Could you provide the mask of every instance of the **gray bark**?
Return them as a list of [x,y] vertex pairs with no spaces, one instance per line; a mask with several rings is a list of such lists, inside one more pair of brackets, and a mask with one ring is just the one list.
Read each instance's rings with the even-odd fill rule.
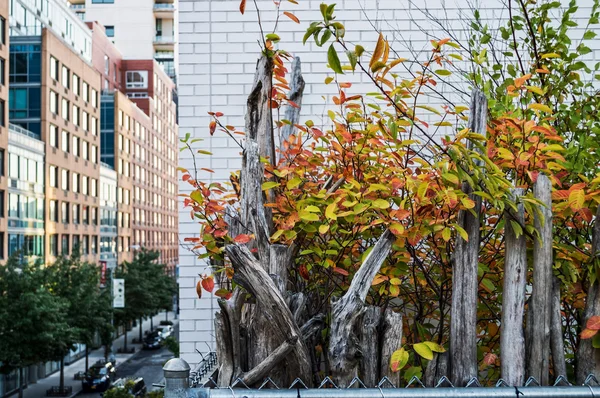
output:
[[[461,211],[458,216],[458,224],[468,233],[468,242],[459,236],[456,243],[454,265],[452,280],[453,286],[451,315],[449,360],[451,380],[456,386],[465,386],[471,378],[477,376],[477,360],[476,337],[478,278],[478,259],[480,240],[480,227],[481,197],[471,194],[472,188],[465,182],[463,189],[475,203],[473,212]],[[474,90],[472,95],[471,114],[469,125],[470,130],[485,136],[487,124],[487,101],[485,95],[478,90]]]
[[231,336],[231,330],[229,326],[229,322],[221,312],[216,312],[214,320],[215,330],[216,350],[219,363],[219,368],[218,387],[225,387],[230,385],[234,373],[233,366],[233,354],[231,345],[232,341]]
[[392,372],[390,368],[391,357],[394,352],[402,347],[402,315],[394,312],[388,308],[385,312],[383,318],[382,344],[380,367],[380,378],[387,377],[396,387],[400,387],[401,372]]
[[380,238],[355,275],[347,292],[338,300],[332,300],[331,306],[332,310],[330,330],[329,353],[330,372],[338,385],[346,388],[357,374],[358,360],[361,354],[359,345],[360,341],[357,332],[357,323],[361,318],[364,311],[365,299],[373,280],[391,249],[395,237],[387,229]]
[[295,57],[292,63],[290,76],[289,79],[289,84],[290,90],[288,94],[288,99],[298,105],[298,107],[288,106],[285,113],[285,119],[291,123],[282,126],[279,146],[279,151],[284,151],[284,144],[294,132],[296,128],[293,126],[299,123],[303,92],[305,87],[305,82],[302,76],[301,69],[301,61],[299,57]]
[[447,376],[448,372],[448,352],[444,353],[434,353],[434,358],[427,365],[424,376],[425,383],[426,387],[434,387],[443,376]]
[[549,179],[546,175],[540,174],[534,186],[534,195],[542,204],[539,209],[542,216],[535,214],[534,225],[539,233],[539,238],[534,239],[533,258],[533,286],[530,301],[528,320],[528,331],[529,345],[527,363],[527,375],[534,377],[542,385],[549,385],[550,337],[552,282],[553,273],[552,268],[553,256],[552,252],[553,242],[552,232],[551,193],[551,184]]
[[[517,211],[505,215],[505,263],[502,302],[501,337],[500,347],[501,359],[501,376],[509,386],[523,386],[525,376],[525,340],[523,327],[524,321],[525,287],[526,289],[527,271],[526,240],[523,231],[518,238],[512,226],[511,221],[518,222],[521,226],[525,226],[524,207],[521,201],[517,205]],[[523,195],[523,189],[514,189],[512,193],[516,200]]]
[[562,325],[561,305],[560,294],[560,280],[555,276],[553,276],[551,311],[551,350],[554,375],[555,380],[560,375],[567,377],[567,373],[565,357],[565,352]]
[[270,102],[271,98],[272,80],[273,62],[269,57],[262,56],[257,62],[257,66],[252,89],[247,101],[247,111],[245,121],[246,134],[248,138],[256,141],[258,145],[260,155],[269,159],[273,165],[275,161],[275,146],[273,134],[273,122]]
[[[600,349],[595,349],[592,345],[592,339],[580,340],[576,356],[577,360],[576,377],[577,384],[582,384],[589,374],[595,374],[598,378],[600,375]],[[589,318],[595,315],[600,315],[600,292],[598,288],[600,281],[596,280],[594,284],[592,284],[588,287],[586,303],[581,327],[584,328]],[[593,231],[592,249],[592,262],[597,263],[600,250],[600,205],[597,210]]]
[[360,329],[361,335],[361,340],[360,345],[362,354],[359,369],[359,375],[364,384],[368,387],[375,387],[380,379],[378,374],[379,364],[379,326],[381,319],[381,308],[373,306],[368,306],[364,313]]

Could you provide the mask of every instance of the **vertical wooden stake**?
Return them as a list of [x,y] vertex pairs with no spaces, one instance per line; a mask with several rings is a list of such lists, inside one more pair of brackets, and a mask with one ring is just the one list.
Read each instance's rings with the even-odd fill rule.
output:
[[[473,189],[466,182],[463,186],[463,192],[470,194],[471,199],[475,202],[473,213],[466,211],[461,211],[458,216],[459,225],[468,233],[468,242],[459,236],[456,243],[454,264],[452,281],[453,285],[450,333],[450,344],[449,361],[451,382],[456,386],[465,386],[471,378],[477,376],[477,360],[476,337],[478,278],[478,258],[480,242],[480,227],[481,197],[471,194]],[[487,100],[484,94],[478,90],[474,90],[472,95],[470,129],[475,132],[485,136],[487,125]]]
[[529,324],[528,343],[527,374],[534,377],[541,385],[549,385],[550,337],[552,284],[553,273],[552,268],[553,257],[552,216],[551,182],[546,175],[540,174],[534,186],[534,195],[541,202],[540,213],[535,215],[534,224],[536,229],[539,233],[539,238],[534,239],[533,260],[533,286],[530,301],[528,320]]
[[[517,203],[517,213],[505,214],[505,259],[503,289],[500,350],[501,368],[501,377],[511,386],[523,386],[525,374],[525,341],[523,328],[525,291],[527,275],[526,238],[522,230],[518,237],[512,222],[524,225],[524,207],[522,203]],[[511,194],[516,201],[523,193],[522,189],[514,189]]]

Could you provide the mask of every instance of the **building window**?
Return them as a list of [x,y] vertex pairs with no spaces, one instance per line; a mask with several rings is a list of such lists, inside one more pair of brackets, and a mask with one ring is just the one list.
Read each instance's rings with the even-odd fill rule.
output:
[[114,26],[105,26],[105,32],[107,37],[114,37],[115,32],[114,30]]
[[0,17],[0,43],[3,43],[1,44],[6,45],[6,39],[7,33],[6,35],[7,27],[6,20],[4,17]]
[[89,143],[83,140],[81,150],[82,148],[82,158],[85,160],[89,160]]
[[91,161],[94,163],[98,163],[97,148],[95,145],[92,145],[91,148]]
[[70,72],[68,68],[63,65],[62,68],[62,84],[66,89],[70,88]]
[[91,127],[91,132],[94,136],[97,135],[97,120],[96,118],[92,116],[91,119],[90,123]]
[[82,88],[82,96],[85,102],[89,102],[89,87],[88,83],[84,82],[83,81]]
[[81,247],[82,255],[88,255],[89,253],[89,237],[88,235],[84,235],[82,239],[82,245]]
[[69,134],[67,131],[63,130],[62,131],[62,136],[61,143],[61,147],[64,152],[69,152]]
[[93,225],[97,225],[97,213],[98,209],[96,208],[92,208],[91,211],[91,224]]
[[126,71],[126,88],[148,88],[148,71]]
[[91,179],[90,182],[90,195],[93,197],[97,197],[97,180],[95,179]]
[[104,55],[104,62],[105,66],[104,67],[104,71],[105,75],[109,75],[110,69],[110,60],[108,56],[106,55]]
[[37,44],[24,44],[20,45],[11,46],[9,65],[9,83],[36,83],[41,81],[41,45]]
[[92,236],[91,238],[90,251],[92,255],[98,254],[97,253],[97,236]]
[[50,91],[50,111],[55,114],[57,114],[59,113],[58,104],[58,95],[56,92],[52,91]]
[[5,113],[5,102],[4,100],[0,100],[0,126],[4,127],[6,126]]
[[5,176],[5,151],[4,149],[0,149],[0,176]]
[[61,188],[66,191],[67,190],[69,189],[69,171],[65,169],[62,169],[61,182]]
[[84,195],[88,195],[88,177],[82,175],[81,178],[81,193]]
[[74,193],[79,193],[79,174],[77,173],[72,173],[72,189]]
[[[75,224],[79,224],[80,222],[80,205],[78,204],[74,204],[72,207],[73,214],[72,217],[72,223]],[[75,235],[74,238],[73,245],[76,246],[75,243]]]
[[58,127],[51,124],[50,127],[50,145],[55,148],[58,148]]
[[55,166],[50,166],[49,169],[49,182],[51,187],[56,188],[58,187],[58,168]]
[[79,107],[75,105],[73,105],[72,112],[72,116],[73,124],[77,126],[80,126],[79,109]]
[[90,210],[89,206],[84,206],[82,212],[82,222],[84,225],[88,225],[89,224]]
[[62,202],[61,205],[61,220],[63,224],[68,224],[69,222],[69,203],[67,202]]
[[72,85],[74,94],[79,95],[80,95],[80,81],[79,76],[73,73],[72,76]]
[[4,58],[0,58],[0,83],[1,85],[5,85],[6,84],[5,77],[6,66],[5,65],[5,60]]
[[91,92],[91,96],[92,96],[91,100],[92,104],[93,107],[96,108],[98,107],[98,102],[97,91],[94,89],[92,89]]
[[57,81],[59,80],[59,64],[57,59],[51,56],[50,61],[50,70],[51,78]]
[[114,0],[92,0],[92,4],[114,4]]
[[61,251],[63,255],[68,255],[69,253],[69,235],[62,235],[61,238]]
[[69,103],[64,97],[62,100],[62,112],[61,114],[64,119],[68,121],[69,120]]
[[89,116],[87,112],[83,111],[82,112],[82,127],[84,130],[85,131],[89,131]]
[[55,257],[58,256],[58,234],[53,234],[49,236],[50,242],[50,255]]
[[25,88],[27,87],[19,88],[11,87],[9,91],[9,118],[12,119],[39,118],[41,113],[41,91],[39,87]]
[[50,200],[49,205],[49,215],[50,221],[54,222],[58,222],[58,201],[56,200]]
[[72,139],[72,151],[73,155],[79,157],[79,137],[73,136]]

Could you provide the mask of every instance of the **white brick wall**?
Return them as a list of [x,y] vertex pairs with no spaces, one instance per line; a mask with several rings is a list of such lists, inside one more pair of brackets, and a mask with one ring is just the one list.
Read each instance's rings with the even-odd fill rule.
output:
[[[193,137],[205,138],[204,145],[214,156],[200,158],[198,167],[206,167],[214,170],[215,174],[202,173],[204,179],[227,179],[230,171],[239,167],[240,161],[239,150],[231,140],[221,136],[209,137],[208,126],[210,120],[207,111],[225,112],[227,124],[242,127],[246,98],[250,90],[259,49],[257,42],[260,36],[256,13],[253,2],[249,0],[245,16],[238,11],[240,0],[179,0],[180,22],[180,133],[183,137],[188,131]],[[372,50],[377,36],[369,20],[389,38],[395,50],[402,50],[407,42],[416,50],[426,49],[421,57],[426,56],[429,50],[427,36],[419,30],[419,25],[435,32],[435,28],[409,0],[337,0],[337,18],[346,24],[347,41],[360,43],[368,50]],[[296,24],[284,17],[280,20],[278,32],[282,39],[281,47],[301,57],[303,74],[307,84],[303,100],[302,117],[318,122],[327,109],[323,97],[333,93],[335,88],[322,84],[330,72],[326,66],[326,49],[318,48],[312,41],[303,47],[301,40],[309,23],[321,18],[319,10],[320,0],[298,0],[298,6],[283,1],[282,10],[291,10],[301,21],[301,25]],[[209,345],[215,345],[212,315],[217,307],[213,297],[205,293],[201,300],[196,297],[195,288],[199,273],[207,273],[206,264],[182,247],[180,253],[181,352],[184,359],[193,365],[201,359],[194,349],[206,352]],[[461,18],[461,12],[470,18],[470,12],[463,7],[467,2],[451,0],[426,0],[424,5],[439,18],[448,18],[448,22],[459,35],[465,18]],[[484,0],[481,18],[500,20],[507,17],[501,6],[503,0]],[[257,0],[265,30],[271,30],[275,19],[273,0]],[[189,212],[182,210],[180,216],[180,239],[196,234],[199,226],[189,218]],[[349,92],[358,93],[373,91],[363,75],[347,75],[347,81],[355,83]],[[590,0],[580,0],[579,16],[589,15]],[[184,151],[179,157],[183,167],[192,168],[190,155]],[[591,44],[597,59],[600,39]],[[455,90],[445,87],[443,92],[456,98]],[[188,184],[181,183],[181,191],[189,192]],[[399,55],[411,59],[410,53],[406,51]],[[439,31],[438,38],[447,37]],[[469,98],[462,98],[464,104]]]

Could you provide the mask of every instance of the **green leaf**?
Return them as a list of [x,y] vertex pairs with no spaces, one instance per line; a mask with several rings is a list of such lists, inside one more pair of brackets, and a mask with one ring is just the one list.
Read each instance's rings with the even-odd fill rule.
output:
[[403,376],[406,381],[408,382],[415,376],[421,379],[422,377],[422,368],[417,366],[412,366],[414,367],[409,367],[406,371]]
[[319,217],[317,214],[305,211],[301,211],[299,214],[300,219],[311,222],[318,221],[319,221]]
[[262,184],[262,190],[267,190],[271,189],[280,185],[278,182],[270,181],[268,181]]
[[327,206],[325,213],[326,217],[329,219],[333,220],[337,220],[337,216],[335,213],[335,212],[337,208],[337,204],[334,202]]
[[593,337],[592,342],[592,346],[595,348],[600,348],[600,333],[598,333]]
[[590,40],[596,37],[596,33],[590,30],[586,31],[583,37],[584,40]]
[[442,232],[442,236],[443,240],[447,242],[450,240],[451,236],[451,229],[447,227],[445,228],[444,228]]
[[481,283],[485,288],[487,290],[490,292],[491,292],[495,291],[495,287],[494,283],[490,280],[486,278],[483,278]]
[[339,74],[343,74],[343,73],[340,61],[336,51],[333,44],[329,47],[328,54],[328,60],[329,64],[333,71]]
[[325,29],[321,38],[320,45],[318,42],[319,47],[323,46],[331,37],[332,35],[331,31],[329,29]]
[[280,36],[274,33],[270,33],[266,35],[266,38],[271,41],[276,42],[280,41]]
[[288,181],[286,185],[287,189],[292,189],[296,188],[301,184],[303,180],[301,178],[297,177],[294,178]]
[[351,51],[347,51],[346,53],[350,63],[352,70],[354,71],[356,67],[357,61],[357,57],[355,53]]
[[320,213],[320,209],[316,206],[312,205],[308,205],[304,210],[312,213]]
[[433,353],[431,349],[424,343],[418,343],[413,345],[415,352],[425,359],[430,360],[434,359],[433,358]]
[[355,48],[355,52],[357,57],[359,57],[363,54],[365,50],[363,46],[359,45],[356,45]]
[[390,205],[388,201],[383,199],[376,199],[372,204],[375,208],[382,209],[386,209],[390,207]]
[[510,220],[510,222],[513,232],[514,230],[515,235],[517,238],[524,234],[521,226],[519,223],[514,220]]
[[440,70],[436,70],[435,73],[440,76],[449,76],[453,73],[449,71],[444,69],[438,69]]

